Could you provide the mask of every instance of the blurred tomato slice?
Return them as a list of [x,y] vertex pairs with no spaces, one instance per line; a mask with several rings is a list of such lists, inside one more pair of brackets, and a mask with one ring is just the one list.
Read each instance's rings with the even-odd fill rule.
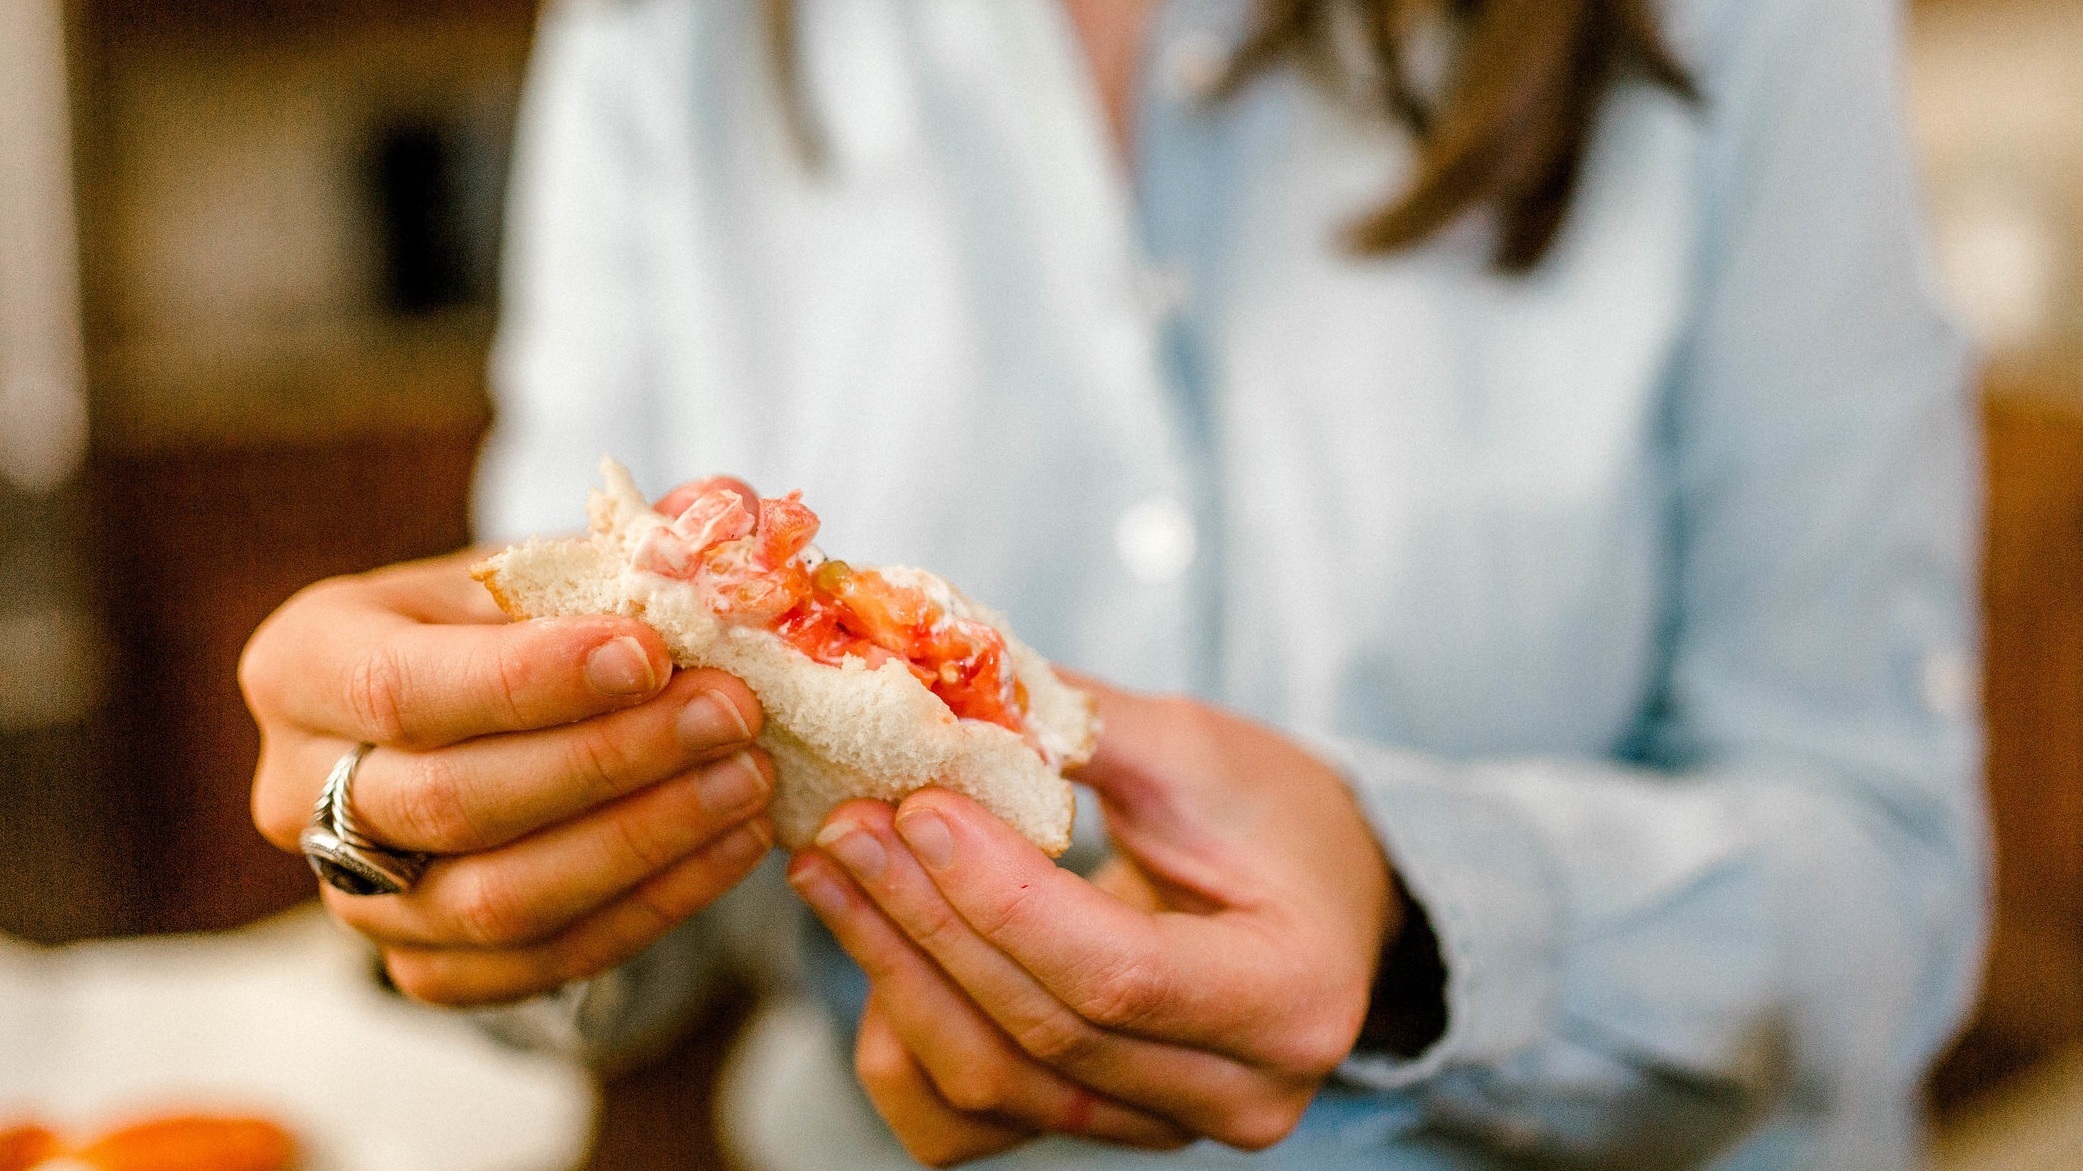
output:
[[0,1171],[24,1171],[62,1153],[62,1144],[55,1133],[39,1125],[28,1123],[0,1129]]
[[263,1119],[181,1116],[151,1120],[111,1132],[74,1154],[79,1161],[103,1171],[289,1171],[297,1161],[295,1140],[280,1127]]

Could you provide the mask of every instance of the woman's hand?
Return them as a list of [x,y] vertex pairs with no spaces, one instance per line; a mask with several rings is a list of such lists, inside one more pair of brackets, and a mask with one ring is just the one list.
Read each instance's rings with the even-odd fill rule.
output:
[[1261,1149],[1290,1133],[1322,1081],[1349,1052],[1365,1017],[1378,958],[1401,926],[1389,865],[1345,784],[1332,769],[1270,730],[1190,700],[1141,698],[1098,687],[1105,729],[1097,758],[1080,777],[1099,793],[1117,855],[1090,883],[1062,869],[976,804],[950,791],[922,790],[897,807],[856,801],[833,812],[817,842],[792,862],[790,880],[869,975],[872,989],[856,1052],[857,1071],[876,1106],[914,1156],[940,1166],[1000,1151],[1042,1132],[1063,1132],[1141,1146],[1172,1147],[1202,1135],[1240,1148]]
[[324,889],[328,909],[380,945],[393,981],[411,997],[449,1005],[517,999],[598,973],[630,957],[728,889],[755,866],[774,840],[763,812],[773,786],[773,765],[751,742],[762,720],[756,699],[741,682],[716,670],[675,673],[660,637],[640,622],[615,616],[509,622],[467,572],[472,555],[459,555],[316,584],[287,601],[254,635],[241,661],[240,682],[263,736],[253,798],[255,822],[274,844],[293,851],[332,763],[357,742],[375,743],[353,784],[354,815],[381,844],[440,855],[411,892],[360,898]]

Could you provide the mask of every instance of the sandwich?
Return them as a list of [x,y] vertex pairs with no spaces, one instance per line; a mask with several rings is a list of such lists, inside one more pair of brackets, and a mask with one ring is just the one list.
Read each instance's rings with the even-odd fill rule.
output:
[[590,534],[582,538],[528,541],[495,555],[472,570],[508,615],[517,620],[557,615],[618,614],[641,619],[660,633],[677,666],[718,668],[742,679],[760,699],[766,718],[757,742],[773,757],[779,779],[769,812],[782,846],[805,847],[833,807],[853,797],[895,801],[920,788],[937,786],[968,795],[1052,857],[1069,847],[1074,798],[1063,773],[1090,761],[1099,728],[1092,700],[1057,677],[1045,659],[1013,637],[1004,620],[929,572],[898,566],[867,568],[825,558],[813,543],[820,521],[796,494],[763,499],[741,481],[720,476],[688,482],[651,506],[619,463],[603,459],[604,488],[589,497]]

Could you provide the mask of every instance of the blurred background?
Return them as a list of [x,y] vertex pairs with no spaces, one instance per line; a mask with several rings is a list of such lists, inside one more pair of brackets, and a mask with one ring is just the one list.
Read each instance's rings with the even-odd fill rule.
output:
[[[233,682],[237,654],[253,627],[293,590],[320,577],[464,545],[471,461],[490,414],[484,385],[510,129],[536,8],[518,0],[0,0],[0,931],[36,943],[240,927],[309,898],[309,872],[262,843],[248,823],[245,792],[258,742]],[[1989,783],[1999,842],[1998,924],[1976,1020],[1931,1081],[1945,1149],[1956,1166],[1999,1166],[2061,1124],[2083,1159],[2083,676],[2083,4],[2072,0],[1923,0],[1910,9],[1910,99],[1945,285],[1985,348],[1990,530],[1987,568]],[[727,995],[713,1018],[657,1061],[609,1080],[600,1100],[593,1166],[720,1166],[701,1120],[713,1065],[746,1005]]]

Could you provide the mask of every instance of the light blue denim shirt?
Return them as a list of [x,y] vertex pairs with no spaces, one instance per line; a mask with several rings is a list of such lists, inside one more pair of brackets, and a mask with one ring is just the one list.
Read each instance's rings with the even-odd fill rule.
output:
[[1670,0],[1669,32],[1706,94],[1697,109],[1647,85],[1623,84],[1602,109],[1577,204],[1553,255],[1523,280],[1491,272],[1481,216],[1408,253],[1368,260],[1339,250],[1335,232],[1409,172],[1410,143],[1302,77],[1276,74],[1219,106],[1202,98],[1247,16],[1245,0],[1171,0],[1152,31],[1132,169],[1116,161],[1074,41],[1056,0],[806,0],[803,84],[831,157],[813,173],[790,146],[750,0],[567,2],[546,16],[523,116],[496,382],[501,413],[478,496],[486,536],[571,528],[601,452],[624,458],[649,487],[727,469],[772,490],[803,487],[835,555],[931,565],[998,608],[1049,655],[1132,686],[1195,691],[1284,727],[1339,763],[1439,936],[1449,975],[1447,1033],[1413,1061],[1356,1054],[1289,1142],[1256,1157],[1205,1146],[1158,1160],[1057,1141],[1005,1159],[1007,1167],[1901,1167],[1915,1162],[1917,1081],[1970,1000],[1984,923],[1988,863],[1977,781],[1974,444],[1965,347],[1936,304],[1898,106],[1895,5],[1884,0]]

